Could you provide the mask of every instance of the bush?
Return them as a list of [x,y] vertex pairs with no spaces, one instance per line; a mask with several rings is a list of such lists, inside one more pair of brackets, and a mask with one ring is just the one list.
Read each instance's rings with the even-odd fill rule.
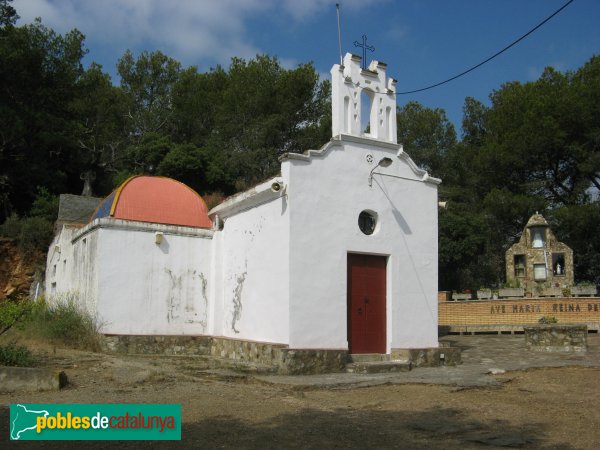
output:
[[101,338],[96,320],[80,308],[76,299],[73,295],[66,295],[54,301],[51,305],[42,300],[36,303],[30,316],[27,326],[28,332],[51,341],[71,347],[96,351],[100,350]]
[[206,204],[209,211],[216,206],[220,204],[225,200],[225,195],[221,192],[213,192],[203,195],[202,197]]
[[53,237],[53,227],[51,222],[41,217],[30,217],[22,220],[22,225],[19,240],[19,245],[23,252],[27,254],[37,250],[46,251]]
[[0,225],[0,236],[16,240],[18,240],[21,232],[21,228],[22,224],[21,219],[14,213],[8,217],[2,225]]
[[19,366],[26,367],[34,365],[35,360],[29,349],[23,346],[17,345],[14,343],[10,343],[5,345],[0,345],[0,365],[9,366]]
[[30,255],[36,251],[46,251],[53,237],[53,226],[51,222],[44,218],[40,217],[32,217],[20,218],[16,215],[11,215],[0,227],[0,235],[6,237],[16,240],[21,251],[26,255]]
[[31,304],[27,302],[1,301],[0,304],[0,335],[5,332],[13,326],[20,320],[25,317],[31,308]]
[[52,223],[57,219],[59,207],[59,196],[51,194],[45,187],[37,187],[37,196],[33,203],[29,213],[29,217],[37,217],[45,219]]

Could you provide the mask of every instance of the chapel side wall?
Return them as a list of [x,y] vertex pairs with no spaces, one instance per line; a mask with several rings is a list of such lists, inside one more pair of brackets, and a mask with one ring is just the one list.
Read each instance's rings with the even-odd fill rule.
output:
[[98,289],[97,267],[95,263],[97,248],[97,234],[93,232],[87,235],[85,240],[76,240],[76,236],[81,232],[81,228],[65,225],[55,237],[49,249],[46,268],[46,291],[47,299],[50,304],[74,300],[88,313],[95,318],[96,313]]
[[94,318],[98,318],[98,302],[99,290],[98,277],[97,254],[99,246],[99,234],[96,232],[92,232],[83,239],[75,239],[73,243],[74,253],[74,264],[76,264],[75,270],[70,271],[73,278],[73,282],[78,285],[78,291],[81,297],[80,300],[85,306],[85,308]]
[[77,230],[67,226],[62,226],[59,231],[54,237],[49,247],[46,260],[45,285],[46,300],[50,302],[54,301],[59,293],[66,293],[73,289],[70,271],[66,270],[63,261],[71,261],[73,258],[73,250],[70,241],[72,237]]
[[289,208],[287,198],[283,196],[272,199],[264,203],[226,218],[223,231],[215,233],[215,244],[220,250],[216,256],[219,278],[214,279],[217,290],[215,298],[215,335],[245,340],[287,344],[289,339],[288,304],[289,274]]
[[[388,290],[387,349],[437,347],[437,185],[374,174],[372,189],[368,184],[369,173],[374,166],[367,163],[367,155],[372,154],[374,163],[385,157],[392,157],[393,163],[388,169],[380,168],[375,171],[413,179],[418,178],[405,161],[396,156],[396,150],[380,146],[345,142],[332,145],[326,153],[312,156],[310,161],[290,160],[284,163],[290,165],[290,182],[289,199],[291,214],[290,253],[295,256],[290,261],[290,271],[293,275],[290,285],[290,348],[318,348],[347,349],[347,252],[389,255],[387,275]],[[358,226],[358,214],[365,209],[374,210],[379,216],[378,230],[371,236],[363,235]]]
[[[100,289],[98,313],[102,326],[101,331],[106,334],[143,335],[202,335],[208,333],[208,298],[210,274],[211,236],[207,229],[207,235],[186,235],[186,227],[165,226],[144,223],[140,230],[135,224],[119,220],[121,227],[106,226],[99,229],[99,244],[96,265],[101,268],[98,277]],[[157,245],[155,235],[156,230],[163,230],[162,242]]]

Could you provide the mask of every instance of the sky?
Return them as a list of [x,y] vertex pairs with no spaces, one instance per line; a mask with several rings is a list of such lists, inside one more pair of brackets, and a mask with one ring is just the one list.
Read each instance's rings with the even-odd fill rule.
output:
[[[44,24],[62,34],[76,27],[85,34],[88,53],[84,61],[86,65],[94,61],[101,64],[118,85],[115,64],[128,48],[137,56],[142,51],[160,51],[181,62],[184,67],[197,66],[201,72],[219,64],[226,67],[232,57],[253,58],[258,52],[277,57],[287,69],[312,61],[322,78],[329,77],[330,67],[340,61],[335,0],[14,0],[13,5],[21,17],[19,24],[29,23],[39,16]],[[387,63],[388,75],[398,80],[397,88],[399,92],[417,89],[445,80],[486,59],[528,31],[568,1],[562,0],[339,0],[343,52],[363,53],[352,44],[366,34],[375,51],[367,55],[368,62],[373,59]],[[568,7],[523,41],[482,67],[448,84],[423,92],[398,96],[398,107],[415,100],[428,107],[444,109],[459,133],[464,99],[471,96],[489,105],[489,95],[508,81],[528,82],[538,78],[547,65],[561,71],[575,70],[600,51],[600,0],[575,0]]]

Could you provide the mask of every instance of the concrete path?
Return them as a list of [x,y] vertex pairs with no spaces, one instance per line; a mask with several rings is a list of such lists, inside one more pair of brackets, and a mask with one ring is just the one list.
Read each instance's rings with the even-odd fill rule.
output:
[[439,340],[461,348],[463,364],[453,367],[416,368],[409,372],[382,374],[354,374],[346,373],[298,376],[256,375],[256,379],[266,383],[280,384],[298,387],[348,388],[374,386],[385,384],[404,384],[413,383],[454,385],[458,387],[472,387],[496,385],[502,384],[491,374],[533,368],[576,366],[589,366],[600,367],[600,334],[588,334],[588,351],[584,353],[557,353],[533,352],[526,349],[524,335],[503,335],[445,336]]

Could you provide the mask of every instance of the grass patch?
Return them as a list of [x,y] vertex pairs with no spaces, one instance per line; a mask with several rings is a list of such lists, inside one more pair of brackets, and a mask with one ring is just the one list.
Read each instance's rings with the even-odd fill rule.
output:
[[48,302],[41,300],[36,302],[27,319],[24,328],[26,335],[46,339],[55,344],[60,344],[68,347],[94,351],[100,351],[102,335],[98,332],[99,328],[96,319],[82,309],[74,295],[65,295]]
[[8,344],[0,345],[0,366],[10,366],[29,367],[35,365],[35,359],[32,353],[27,347],[18,345],[15,343],[10,343]]

